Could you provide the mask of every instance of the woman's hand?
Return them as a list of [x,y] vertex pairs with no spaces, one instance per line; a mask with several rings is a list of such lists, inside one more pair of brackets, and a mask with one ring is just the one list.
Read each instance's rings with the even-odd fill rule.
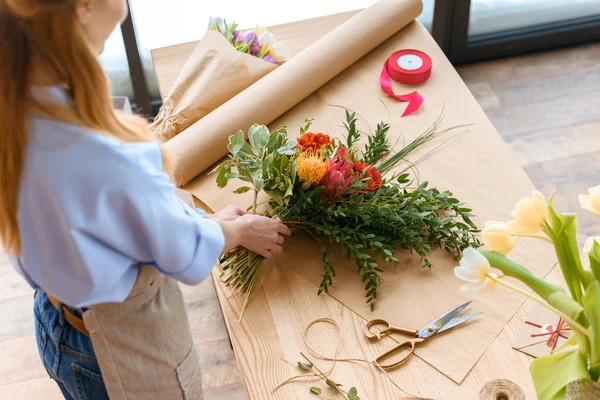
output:
[[231,205],[218,212],[214,214],[206,214],[206,218],[217,221],[231,221],[235,220],[244,215],[248,213],[247,212],[235,206]]
[[240,245],[268,259],[272,257],[273,253],[278,253],[282,251],[282,246],[285,240],[284,236],[291,236],[292,232],[288,227],[282,224],[279,220],[252,214],[245,214],[232,221],[218,221],[222,227],[226,240],[225,252],[230,251],[234,246]]

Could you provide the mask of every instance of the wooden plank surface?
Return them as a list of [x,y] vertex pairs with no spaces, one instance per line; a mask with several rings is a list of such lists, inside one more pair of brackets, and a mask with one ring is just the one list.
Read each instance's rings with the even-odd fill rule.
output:
[[[299,276],[290,272],[273,271],[267,278],[276,283],[259,288],[254,295],[252,306],[266,312],[260,314],[260,321],[252,321],[239,325],[236,320],[240,305],[238,298],[229,296],[219,282],[215,271],[216,287],[229,329],[244,383],[250,398],[311,398],[306,389],[307,385],[296,384],[299,388],[292,387],[276,393],[269,392],[274,383],[296,373],[294,367],[281,377],[285,364],[280,368],[261,368],[261,360],[283,358],[293,362],[299,360],[298,336],[310,321],[307,317],[317,314],[335,319],[344,331],[344,348],[351,352],[347,357],[371,358],[378,347],[366,344],[361,332],[365,321],[338,302],[328,296],[314,297],[314,287]],[[527,71],[516,74],[521,83],[514,84],[514,64],[521,65],[518,59],[511,64],[503,59],[503,68],[483,75],[476,68],[466,69],[466,75],[471,75],[470,87],[482,106],[508,137],[516,140],[527,133],[566,128],[582,121],[587,125],[574,131],[581,140],[593,141],[589,134],[593,128],[593,109],[597,94],[593,88],[596,83],[595,77],[585,77],[585,95],[591,103],[582,108],[573,106],[572,95],[580,92],[568,85],[568,78],[562,75],[555,77],[555,90],[565,92],[559,100],[550,95],[552,84],[544,85],[544,80],[532,79],[536,71],[523,61]],[[512,350],[511,346],[531,308],[528,301],[504,329],[469,375],[462,385],[456,385],[417,357],[391,375],[406,390],[412,393],[437,398],[475,398],[483,385],[490,380],[500,378],[509,379],[519,384],[530,398],[535,398],[528,371],[529,357]],[[295,54],[352,15],[348,14],[341,17],[323,17],[316,23],[305,21],[273,28],[278,38],[286,42]],[[400,395],[379,373],[366,366],[338,366],[333,374],[340,382],[358,385],[365,389],[360,398],[396,398]],[[194,47],[191,42],[178,48],[156,49],[153,54],[162,93],[168,93],[174,76]],[[532,158],[532,164],[523,163],[544,175],[536,183],[543,186],[549,180],[545,169],[537,162],[544,159],[546,152],[521,151],[519,155],[521,159]],[[549,107],[556,107],[568,113],[567,121],[551,122],[546,118],[535,119],[535,115],[543,115]],[[531,146],[536,147],[542,143],[555,151],[566,151],[563,143],[553,145],[547,142],[545,136],[531,138]],[[582,74],[586,75],[593,66],[583,51]],[[544,74],[556,75],[560,71],[549,65],[541,68]],[[527,113],[521,110],[519,98],[527,100]],[[503,113],[511,113],[517,122],[502,119]],[[551,280],[558,281],[559,271],[555,269],[549,276]],[[570,65],[576,64],[581,55],[569,58]],[[529,82],[529,92],[523,89],[523,82]],[[179,53],[179,63],[174,63],[175,53]],[[545,56],[548,64],[552,64],[552,56]],[[161,70],[168,71],[163,81]],[[307,25],[319,30],[306,30]],[[246,331],[249,326],[254,327],[250,333]],[[295,41],[289,42],[286,33]],[[563,140],[568,142],[568,133]],[[274,371],[276,376],[267,376]]]

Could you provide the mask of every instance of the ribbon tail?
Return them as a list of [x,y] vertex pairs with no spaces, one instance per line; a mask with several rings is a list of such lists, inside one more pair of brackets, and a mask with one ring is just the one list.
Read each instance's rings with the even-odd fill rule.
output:
[[422,96],[416,91],[406,95],[396,96],[400,99],[409,103],[404,112],[401,117],[407,116],[417,111],[420,107],[424,100]]
[[407,116],[417,111],[420,107],[424,100],[422,96],[416,91],[408,94],[402,95],[396,95],[393,90],[388,69],[387,68],[387,60],[383,67],[380,77],[380,84],[383,91],[385,93],[391,97],[393,97],[400,101],[407,102],[409,103],[401,117]]

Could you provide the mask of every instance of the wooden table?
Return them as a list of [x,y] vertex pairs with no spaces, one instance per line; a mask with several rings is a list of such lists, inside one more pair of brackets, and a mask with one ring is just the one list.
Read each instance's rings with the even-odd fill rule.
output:
[[[296,383],[288,385],[276,392],[271,391],[275,385],[298,373],[297,368],[286,364],[283,359],[294,362],[301,360],[299,345],[304,328],[317,316],[335,319],[345,333],[340,357],[372,358],[373,354],[391,346],[387,340],[375,345],[367,343],[362,335],[365,320],[330,296],[315,296],[315,286],[299,275],[291,271],[273,270],[265,279],[276,283],[255,290],[251,306],[262,312],[243,324],[236,322],[241,305],[238,298],[229,296],[218,280],[218,271],[213,276],[236,356],[250,399],[291,399],[316,398],[308,392],[309,383]],[[527,302],[498,336],[461,385],[456,384],[417,357],[413,357],[401,368],[391,373],[394,380],[406,391],[413,394],[438,399],[475,399],[483,386],[493,379],[508,379],[518,384],[525,391],[527,399],[535,397],[528,369],[531,358],[510,348],[533,305]],[[357,386],[362,399],[393,399],[403,397],[376,369],[365,365],[338,363],[331,378],[347,387]],[[294,55],[355,14],[345,13],[270,28],[289,48]],[[167,94],[183,64],[195,46],[195,41],[154,50],[153,57],[162,95]],[[556,267],[549,275],[550,280],[558,283],[560,272]],[[336,342],[332,334],[331,347]]]

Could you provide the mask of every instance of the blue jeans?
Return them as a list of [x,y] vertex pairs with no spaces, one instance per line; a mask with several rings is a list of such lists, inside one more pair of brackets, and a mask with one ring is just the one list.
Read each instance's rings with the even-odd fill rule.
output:
[[[82,334],[66,322],[62,313],[53,306],[45,293],[36,293],[34,301],[34,311],[37,343],[40,357],[49,375],[58,385],[66,400],[109,400],[90,338]],[[73,310],[74,315],[78,312]]]

